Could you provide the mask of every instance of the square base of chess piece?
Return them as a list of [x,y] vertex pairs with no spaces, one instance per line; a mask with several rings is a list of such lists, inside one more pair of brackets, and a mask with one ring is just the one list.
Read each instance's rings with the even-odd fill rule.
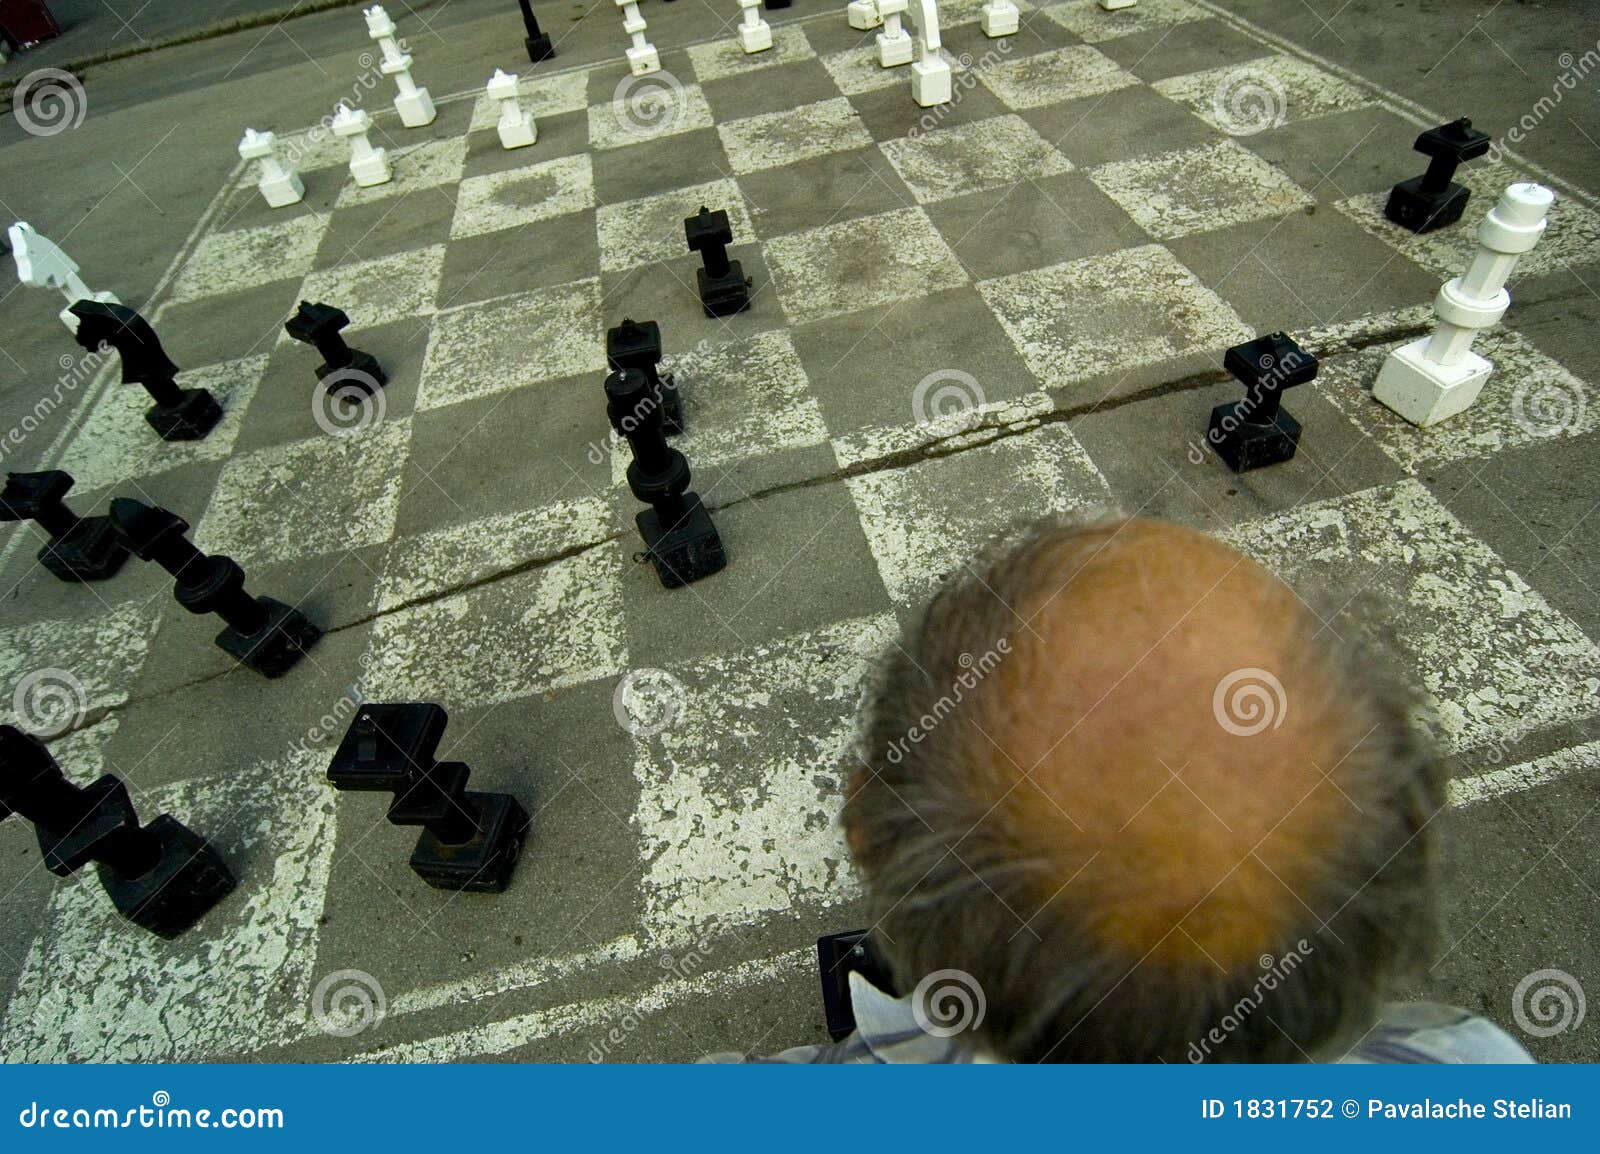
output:
[[174,938],[186,931],[235,888],[236,882],[230,870],[206,841],[165,813],[145,827],[147,833],[157,836],[163,849],[156,866],[140,877],[127,879],[101,863],[97,870],[101,882],[118,911],[126,918],[163,938]]
[[1420,234],[1446,227],[1459,221],[1470,196],[1469,190],[1460,184],[1451,182],[1443,192],[1436,194],[1427,193],[1422,190],[1423,177],[1419,176],[1396,184],[1392,189],[1384,210],[1385,217],[1392,222]]
[[525,38],[525,47],[529,60],[535,63],[555,57],[556,53],[549,36],[544,33],[537,36]]
[[1427,427],[1459,413],[1474,403],[1493,369],[1492,362],[1469,350],[1458,364],[1446,366],[1426,359],[1425,350],[1431,338],[1423,337],[1396,349],[1389,354],[1374,383],[1372,396],[1415,426]]
[[881,26],[883,21],[873,0],[851,0],[846,9],[849,26],[854,29],[864,31]]
[[885,68],[895,67],[911,62],[914,57],[914,42],[903,26],[897,36],[891,37],[886,33],[880,33],[876,36],[880,65]]
[[625,51],[631,73],[636,76],[652,73],[660,69],[660,63],[658,51],[653,45],[647,45],[641,48],[637,47],[630,47]]
[[203,389],[182,389],[182,397],[176,404],[169,406],[153,405],[145,414],[146,421],[163,440],[170,442],[203,439],[222,417],[222,409],[209,392]]
[[921,107],[930,107],[948,103],[952,100],[952,71],[948,62],[938,57],[912,62],[912,93],[914,101]]
[[1238,412],[1246,403],[1241,401],[1216,406],[1212,411],[1208,439],[1220,458],[1237,474],[1290,460],[1294,457],[1301,431],[1300,424],[1281,407],[1272,422],[1255,423]]
[[1015,34],[1019,31],[1020,12],[1013,3],[986,5],[982,8],[980,20],[981,29],[986,37],[995,38]]
[[727,564],[726,554],[718,532],[697,494],[684,493],[686,512],[674,525],[664,526],[654,508],[647,508],[636,515],[636,523],[650,558],[664,587],[679,588],[721,571]]
[[267,204],[274,208],[286,207],[301,202],[304,197],[305,191],[303,182],[297,174],[291,171],[284,171],[278,176],[262,179],[258,186]]
[[365,395],[370,395],[387,384],[387,376],[374,355],[360,350],[351,350],[351,362],[342,368],[335,368],[323,362],[317,369],[318,382],[327,392],[334,393],[349,390]]
[[741,24],[738,30],[738,37],[743,53],[751,54],[771,49],[773,42],[770,26],[763,22],[753,26]]
[[716,317],[733,315],[748,308],[750,301],[750,281],[744,276],[741,263],[737,260],[729,261],[729,271],[719,277],[712,277],[704,267],[697,270],[697,285],[700,298],[706,315]]
[[427,88],[419,86],[415,92],[397,95],[393,103],[402,123],[406,127],[421,127],[432,123],[436,117],[436,110]]
[[42,566],[63,581],[93,581],[107,579],[118,571],[128,555],[127,550],[107,516],[83,517],[74,528],[58,540],[47,544],[39,550],[37,557]]
[[499,893],[507,889],[530,824],[530,818],[518,801],[509,794],[468,792],[461,795],[461,803],[473,810],[477,832],[471,840],[455,845],[443,844],[429,831],[423,830],[410,860],[413,870],[431,886],[444,890]]
[[255,633],[245,634],[230,626],[217,635],[216,644],[242,664],[269,678],[276,678],[289,670],[321,638],[321,630],[309,622],[294,608],[270,598],[260,597],[255,600],[268,614],[267,622]]

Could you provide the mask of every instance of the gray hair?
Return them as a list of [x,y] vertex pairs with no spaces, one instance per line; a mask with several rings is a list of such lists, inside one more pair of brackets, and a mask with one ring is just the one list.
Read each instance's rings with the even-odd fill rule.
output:
[[1341,640],[1307,615],[1295,650],[1315,659],[1330,716],[1346,715],[1373,729],[1339,767],[1339,781],[1364,813],[1358,833],[1329,848],[1308,902],[1319,910],[1279,944],[1270,982],[1255,973],[1141,965],[1109,946],[1065,903],[1048,903],[1022,931],[1022,922],[1059,878],[1057,858],[1018,855],[997,800],[1010,783],[999,779],[988,734],[1002,734],[1020,705],[990,687],[948,701],[974,659],[1021,629],[1012,607],[1036,604],[1114,535],[1124,518],[1038,524],[941,590],[903,639],[884,656],[868,695],[844,823],[865,883],[875,938],[904,993],[937,970],[962,970],[983,990],[987,1009],[973,1037],[996,1056],[1016,1061],[1293,1061],[1328,1055],[1370,1026],[1387,991],[1421,965],[1436,939],[1438,874],[1435,817],[1444,805],[1444,771],[1419,720],[1427,708],[1368,637]]

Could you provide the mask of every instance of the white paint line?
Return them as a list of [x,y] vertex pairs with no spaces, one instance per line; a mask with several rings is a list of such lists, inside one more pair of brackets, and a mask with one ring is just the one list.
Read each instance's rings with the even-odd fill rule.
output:
[[1600,767],[1600,740],[1564,749],[1530,761],[1450,781],[1448,788],[1448,798],[1450,806],[1463,808],[1549,784],[1578,771]]

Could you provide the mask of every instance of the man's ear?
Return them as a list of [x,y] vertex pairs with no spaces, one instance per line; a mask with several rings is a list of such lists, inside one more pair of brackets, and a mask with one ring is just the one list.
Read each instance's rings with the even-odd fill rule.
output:
[[[852,856],[859,868],[866,846],[864,833],[858,826],[851,823],[849,819],[855,808],[847,803],[842,814],[842,822],[848,847]],[[870,770],[863,766],[857,766],[846,774],[846,799],[853,799],[866,784]]]

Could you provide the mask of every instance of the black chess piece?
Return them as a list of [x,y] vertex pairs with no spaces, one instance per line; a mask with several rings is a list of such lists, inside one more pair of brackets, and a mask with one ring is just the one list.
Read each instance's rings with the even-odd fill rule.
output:
[[1491,139],[1488,134],[1472,129],[1470,119],[1464,118],[1425,131],[1415,140],[1414,149],[1430,157],[1429,167],[1423,175],[1395,184],[1384,209],[1387,219],[1416,233],[1423,233],[1447,226],[1460,220],[1471,192],[1452,179],[1460,163],[1483,156],[1489,150]]
[[223,861],[205,840],[166,813],[141,827],[123,781],[108,774],[83,789],[69,782],[42,743],[11,726],[0,726],[0,819],[13,812],[33,822],[45,866],[60,877],[69,876],[91,861],[96,863],[99,879],[120,914],[163,938],[174,938],[190,928],[235,887],[235,879]]
[[820,936],[816,944],[823,995],[826,1027],[833,1041],[840,1041],[855,1030],[856,1023],[848,980],[850,972],[858,972],[875,987],[889,994],[895,993],[892,971],[876,947],[867,929]]
[[1240,401],[1216,406],[1212,412],[1207,437],[1219,456],[1237,473],[1290,460],[1295,454],[1302,427],[1280,404],[1282,391],[1315,379],[1319,366],[1317,359],[1284,333],[1277,332],[1226,350],[1223,367],[1246,387],[1246,396]]
[[146,412],[145,419],[164,441],[179,441],[203,439],[222,417],[222,409],[207,389],[179,387],[176,382],[178,367],[166,355],[155,332],[142,316],[126,306],[89,299],[74,302],[68,309],[79,321],[75,336],[78,345],[93,351],[107,344],[120,354],[123,383],[139,383],[156,403]]
[[337,307],[301,301],[296,314],[285,323],[285,331],[291,338],[314,346],[324,360],[317,370],[318,383],[327,390],[352,389],[369,395],[387,383],[387,376],[373,354],[349,347],[340,332],[350,324],[349,316]]
[[[608,367],[613,371],[633,368],[645,373],[651,388],[650,396],[662,407],[664,431],[669,435],[679,435],[684,428],[682,399],[672,372],[660,373],[658,367],[662,357],[662,345],[659,326],[655,321],[637,322],[625,317],[621,324],[608,330],[606,339]],[[612,425],[619,435],[624,433],[620,423],[615,417]]]
[[509,794],[465,791],[470,771],[462,762],[439,763],[434,756],[448,720],[446,710],[434,703],[383,704],[363,703],[336,751],[326,774],[337,790],[386,791],[396,794],[386,814],[392,825],[423,827],[409,862],[416,873],[432,887],[448,890],[497,893],[506,890],[531,822],[523,806]]
[[765,0],[764,6],[769,10],[789,9],[792,4],[792,0]]
[[554,57],[556,52],[548,35],[542,33],[536,17],[531,8],[530,0],[519,0],[520,7],[526,31],[525,46],[530,61],[536,63]]
[[722,570],[727,564],[724,548],[710,516],[697,494],[688,491],[691,475],[685,456],[666,442],[661,408],[653,403],[648,378],[637,368],[612,372],[605,380],[609,416],[628,440],[634,458],[627,468],[627,482],[635,497],[651,506],[637,514],[636,523],[661,583],[668,588],[681,587]]
[[726,248],[732,241],[731,225],[726,210],[712,212],[702,205],[697,214],[685,219],[685,230],[688,247],[702,255],[705,267],[697,271],[697,286],[707,316],[727,316],[749,308],[751,280],[744,276],[741,263],[728,257]]
[[110,518],[129,550],[144,560],[154,561],[175,578],[174,598],[188,611],[196,614],[217,613],[228,625],[216,638],[216,644],[242,664],[271,679],[283,675],[321,637],[321,631],[294,608],[270,598],[252,596],[245,591],[243,570],[230,556],[206,555],[186,539],[187,522],[169,511],[126,498],[112,500]]
[[4,489],[0,491],[0,521],[34,520],[51,538],[36,555],[42,566],[64,581],[91,581],[107,579],[116,573],[126,559],[128,552],[107,516],[78,517],[63,501],[75,482],[65,471],[53,471],[9,474]]

